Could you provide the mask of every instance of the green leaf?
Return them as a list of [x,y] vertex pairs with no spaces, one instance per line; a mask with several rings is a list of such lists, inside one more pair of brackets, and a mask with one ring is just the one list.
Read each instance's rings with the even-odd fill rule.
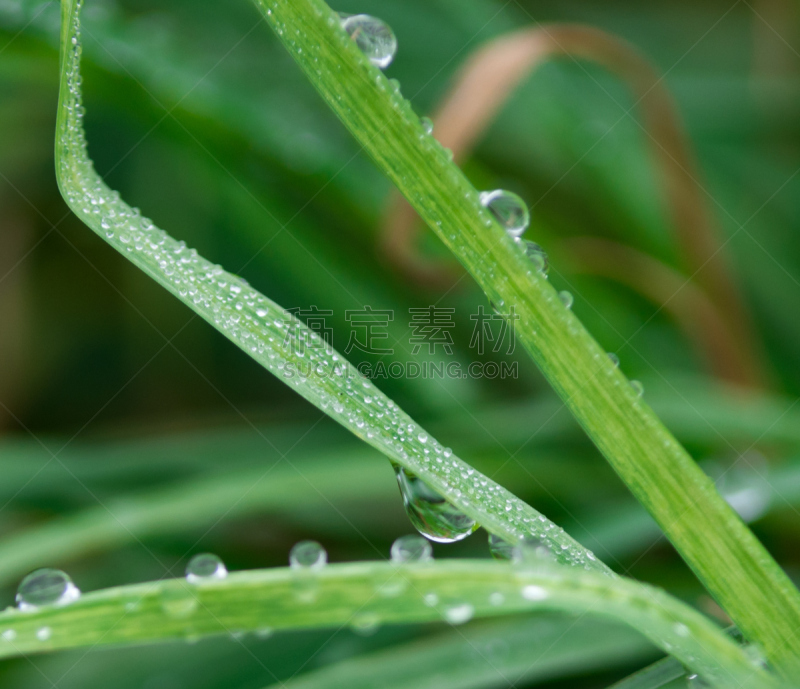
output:
[[257,361],[317,407],[398,464],[407,468],[487,530],[511,542],[530,534],[542,539],[560,562],[612,574],[604,564],[538,512],[471,467],[434,439],[303,323],[244,282],[167,235],[105,185],[89,159],[82,123],[83,109],[80,86],[80,3],[70,0],[62,4],[62,68],[57,127],[56,158],[57,176],[61,192],[76,215],[101,237]]
[[333,501],[342,496],[353,498],[354,488],[382,482],[395,497],[397,489],[385,480],[388,473],[386,467],[374,462],[354,461],[352,452],[342,455],[328,452],[323,460],[312,464],[304,461],[301,472],[289,465],[234,471],[222,476],[205,477],[135,495],[127,495],[106,501],[101,505],[82,510],[18,532],[0,541],[0,583],[12,583],[31,570],[70,560],[163,533],[175,533],[183,529],[216,522],[256,511],[280,511],[287,513],[308,507],[315,501]]
[[658,689],[675,680],[686,677],[687,673],[686,668],[673,658],[666,658],[636,673],[613,685],[610,689]]
[[352,689],[486,689],[519,685],[567,677],[639,662],[651,654],[652,649],[642,637],[623,627],[601,623],[597,620],[540,614],[532,618],[486,622],[353,658],[303,674],[282,684],[287,689],[326,689],[330,687],[346,687]]
[[712,484],[570,310],[566,309],[545,276],[531,266],[522,247],[513,240],[481,204],[479,194],[437,141],[427,133],[397,86],[371,65],[339,25],[338,17],[323,0],[255,0],[273,29],[318,92],[426,222],[465,267],[502,314],[518,316],[516,335],[582,426],[640,502],[649,510],[688,564],[748,638],[761,644],[769,660],[788,677],[800,666],[800,592],[715,489]]
[[29,611],[9,610],[0,615],[0,658],[59,649],[204,637],[248,631],[372,625],[447,620],[454,624],[473,618],[537,610],[599,615],[628,625],[712,683],[720,686],[765,687],[777,685],[709,620],[659,590],[632,581],[560,566],[521,567],[488,561],[451,560],[400,566],[390,563],[361,563],[327,566],[315,571],[286,568],[234,573],[224,579],[192,584],[181,578],[91,592],[65,607],[52,606]]

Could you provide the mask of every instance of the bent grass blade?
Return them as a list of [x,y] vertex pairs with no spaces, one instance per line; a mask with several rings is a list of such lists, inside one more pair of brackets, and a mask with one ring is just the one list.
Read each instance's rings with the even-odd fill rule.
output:
[[97,174],[89,157],[82,123],[80,13],[81,1],[65,0],[62,4],[62,54],[56,150],[57,177],[62,194],[76,215],[102,238],[277,377],[346,428],[390,458],[395,463],[407,468],[488,531],[511,541],[533,534],[547,544],[559,562],[612,574],[604,564],[545,517],[451,453],[416,424],[413,420],[302,322],[241,280],[177,241],[123,201]]

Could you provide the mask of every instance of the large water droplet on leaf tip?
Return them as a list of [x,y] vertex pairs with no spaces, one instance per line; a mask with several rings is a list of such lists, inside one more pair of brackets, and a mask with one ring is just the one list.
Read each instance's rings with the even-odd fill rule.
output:
[[396,475],[407,514],[414,527],[425,537],[436,542],[451,543],[464,539],[478,528],[477,522],[447,501],[444,497],[412,473],[398,465],[394,465]]

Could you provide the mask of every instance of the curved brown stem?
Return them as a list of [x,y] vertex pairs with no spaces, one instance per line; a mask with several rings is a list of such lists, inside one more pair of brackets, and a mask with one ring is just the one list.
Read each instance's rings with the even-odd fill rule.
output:
[[[637,50],[625,42],[595,28],[577,25],[550,25],[511,33],[493,41],[472,55],[435,116],[436,135],[442,145],[451,149],[457,161],[467,156],[488,125],[520,82],[548,58],[559,56],[590,60],[602,65],[629,85],[641,114],[642,126],[660,175],[664,196],[687,275],[697,282],[715,305],[730,337],[728,365],[717,372],[726,379],[744,385],[758,385],[763,378],[749,317],[725,256],[724,247],[708,211],[689,144],[671,97],[657,73]],[[420,224],[398,193],[389,202],[384,229],[382,247],[389,261],[413,279],[435,286],[452,283],[454,268],[437,268],[418,257],[415,247]]]

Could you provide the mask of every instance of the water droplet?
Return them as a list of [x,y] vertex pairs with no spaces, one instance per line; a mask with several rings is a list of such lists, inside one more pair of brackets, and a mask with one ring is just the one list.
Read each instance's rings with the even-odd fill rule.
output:
[[352,630],[357,634],[361,636],[372,636],[377,632],[380,626],[380,616],[374,612],[361,612],[355,614],[352,619],[350,625]]
[[45,626],[40,628],[36,632],[36,636],[38,640],[42,641],[46,641],[50,639],[52,635],[52,628]]
[[574,302],[574,297],[570,292],[566,291],[561,291],[558,295],[563,304],[567,309],[571,309]]
[[449,606],[444,611],[444,617],[450,624],[457,625],[468,622],[474,615],[474,607],[468,603],[461,603]]
[[767,669],[768,665],[767,659],[762,647],[756,643],[750,643],[745,645],[743,649],[749,660],[750,660],[754,667],[762,669]]
[[489,596],[489,603],[493,606],[498,606],[502,605],[505,601],[505,597],[502,593],[498,592],[492,592]]
[[539,601],[544,600],[549,597],[548,591],[543,587],[536,585],[528,585],[522,588],[521,594],[524,599],[532,601]]
[[80,591],[73,583],[68,575],[61,570],[46,568],[37,570],[26,576],[19,585],[16,596],[16,601],[20,610],[32,611],[41,606],[52,605],[66,605],[78,599],[80,595]]
[[327,554],[324,548],[316,541],[307,540],[299,542],[291,549],[289,559],[291,567],[296,569],[311,570],[315,570],[320,569],[327,564]]
[[526,255],[533,265],[536,270],[546,277],[549,271],[549,260],[547,254],[541,246],[535,242],[524,240],[524,246]]
[[530,214],[526,204],[519,196],[504,190],[495,190],[480,193],[480,203],[488,209],[511,237],[520,237],[530,225]]
[[514,545],[510,542],[494,534],[490,533],[488,535],[488,543],[490,552],[493,558],[497,560],[511,560],[514,552]]
[[443,497],[420,479],[399,465],[394,465],[395,471],[406,511],[412,524],[425,537],[436,542],[451,543],[464,539],[478,528],[477,522],[452,505]]
[[630,385],[637,397],[641,398],[644,393],[644,386],[640,381],[636,380],[630,381]]
[[392,62],[397,50],[397,39],[389,26],[379,19],[365,14],[340,15],[342,27],[372,64],[381,69],[386,69]]
[[715,480],[717,488],[729,505],[738,513],[742,520],[749,523],[758,519],[766,513],[772,500],[772,485],[770,479],[770,467],[768,461],[758,452],[747,452],[737,458],[734,463]]
[[408,535],[396,539],[392,545],[391,550],[391,561],[398,564],[406,563],[425,562],[432,560],[432,548],[430,543],[425,539],[420,536],[414,535]]
[[434,130],[434,124],[432,120],[428,117],[423,117],[419,120],[424,130],[428,135],[432,135]]
[[186,578],[191,583],[196,583],[204,581],[217,580],[224,579],[228,573],[224,564],[218,556],[210,553],[201,553],[192,557],[186,567]]
[[546,545],[545,546],[541,540],[533,536],[526,536],[518,543],[514,545],[513,550],[512,559],[515,564],[522,565],[531,565],[538,566],[549,561],[553,560],[553,555]]
[[673,630],[676,635],[683,637],[688,637],[690,634],[690,630],[685,624],[681,623],[677,623],[673,626]]
[[170,617],[175,618],[184,618],[188,617],[194,613],[198,606],[198,600],[193,592],[188,586],[187,582],[181,581],[167,582],[159,595],[162,610]]
[[607,355],[609,359],[615,367],[619,368],[620,362],[619,357],[614,353],[608,353],[608,355]]

